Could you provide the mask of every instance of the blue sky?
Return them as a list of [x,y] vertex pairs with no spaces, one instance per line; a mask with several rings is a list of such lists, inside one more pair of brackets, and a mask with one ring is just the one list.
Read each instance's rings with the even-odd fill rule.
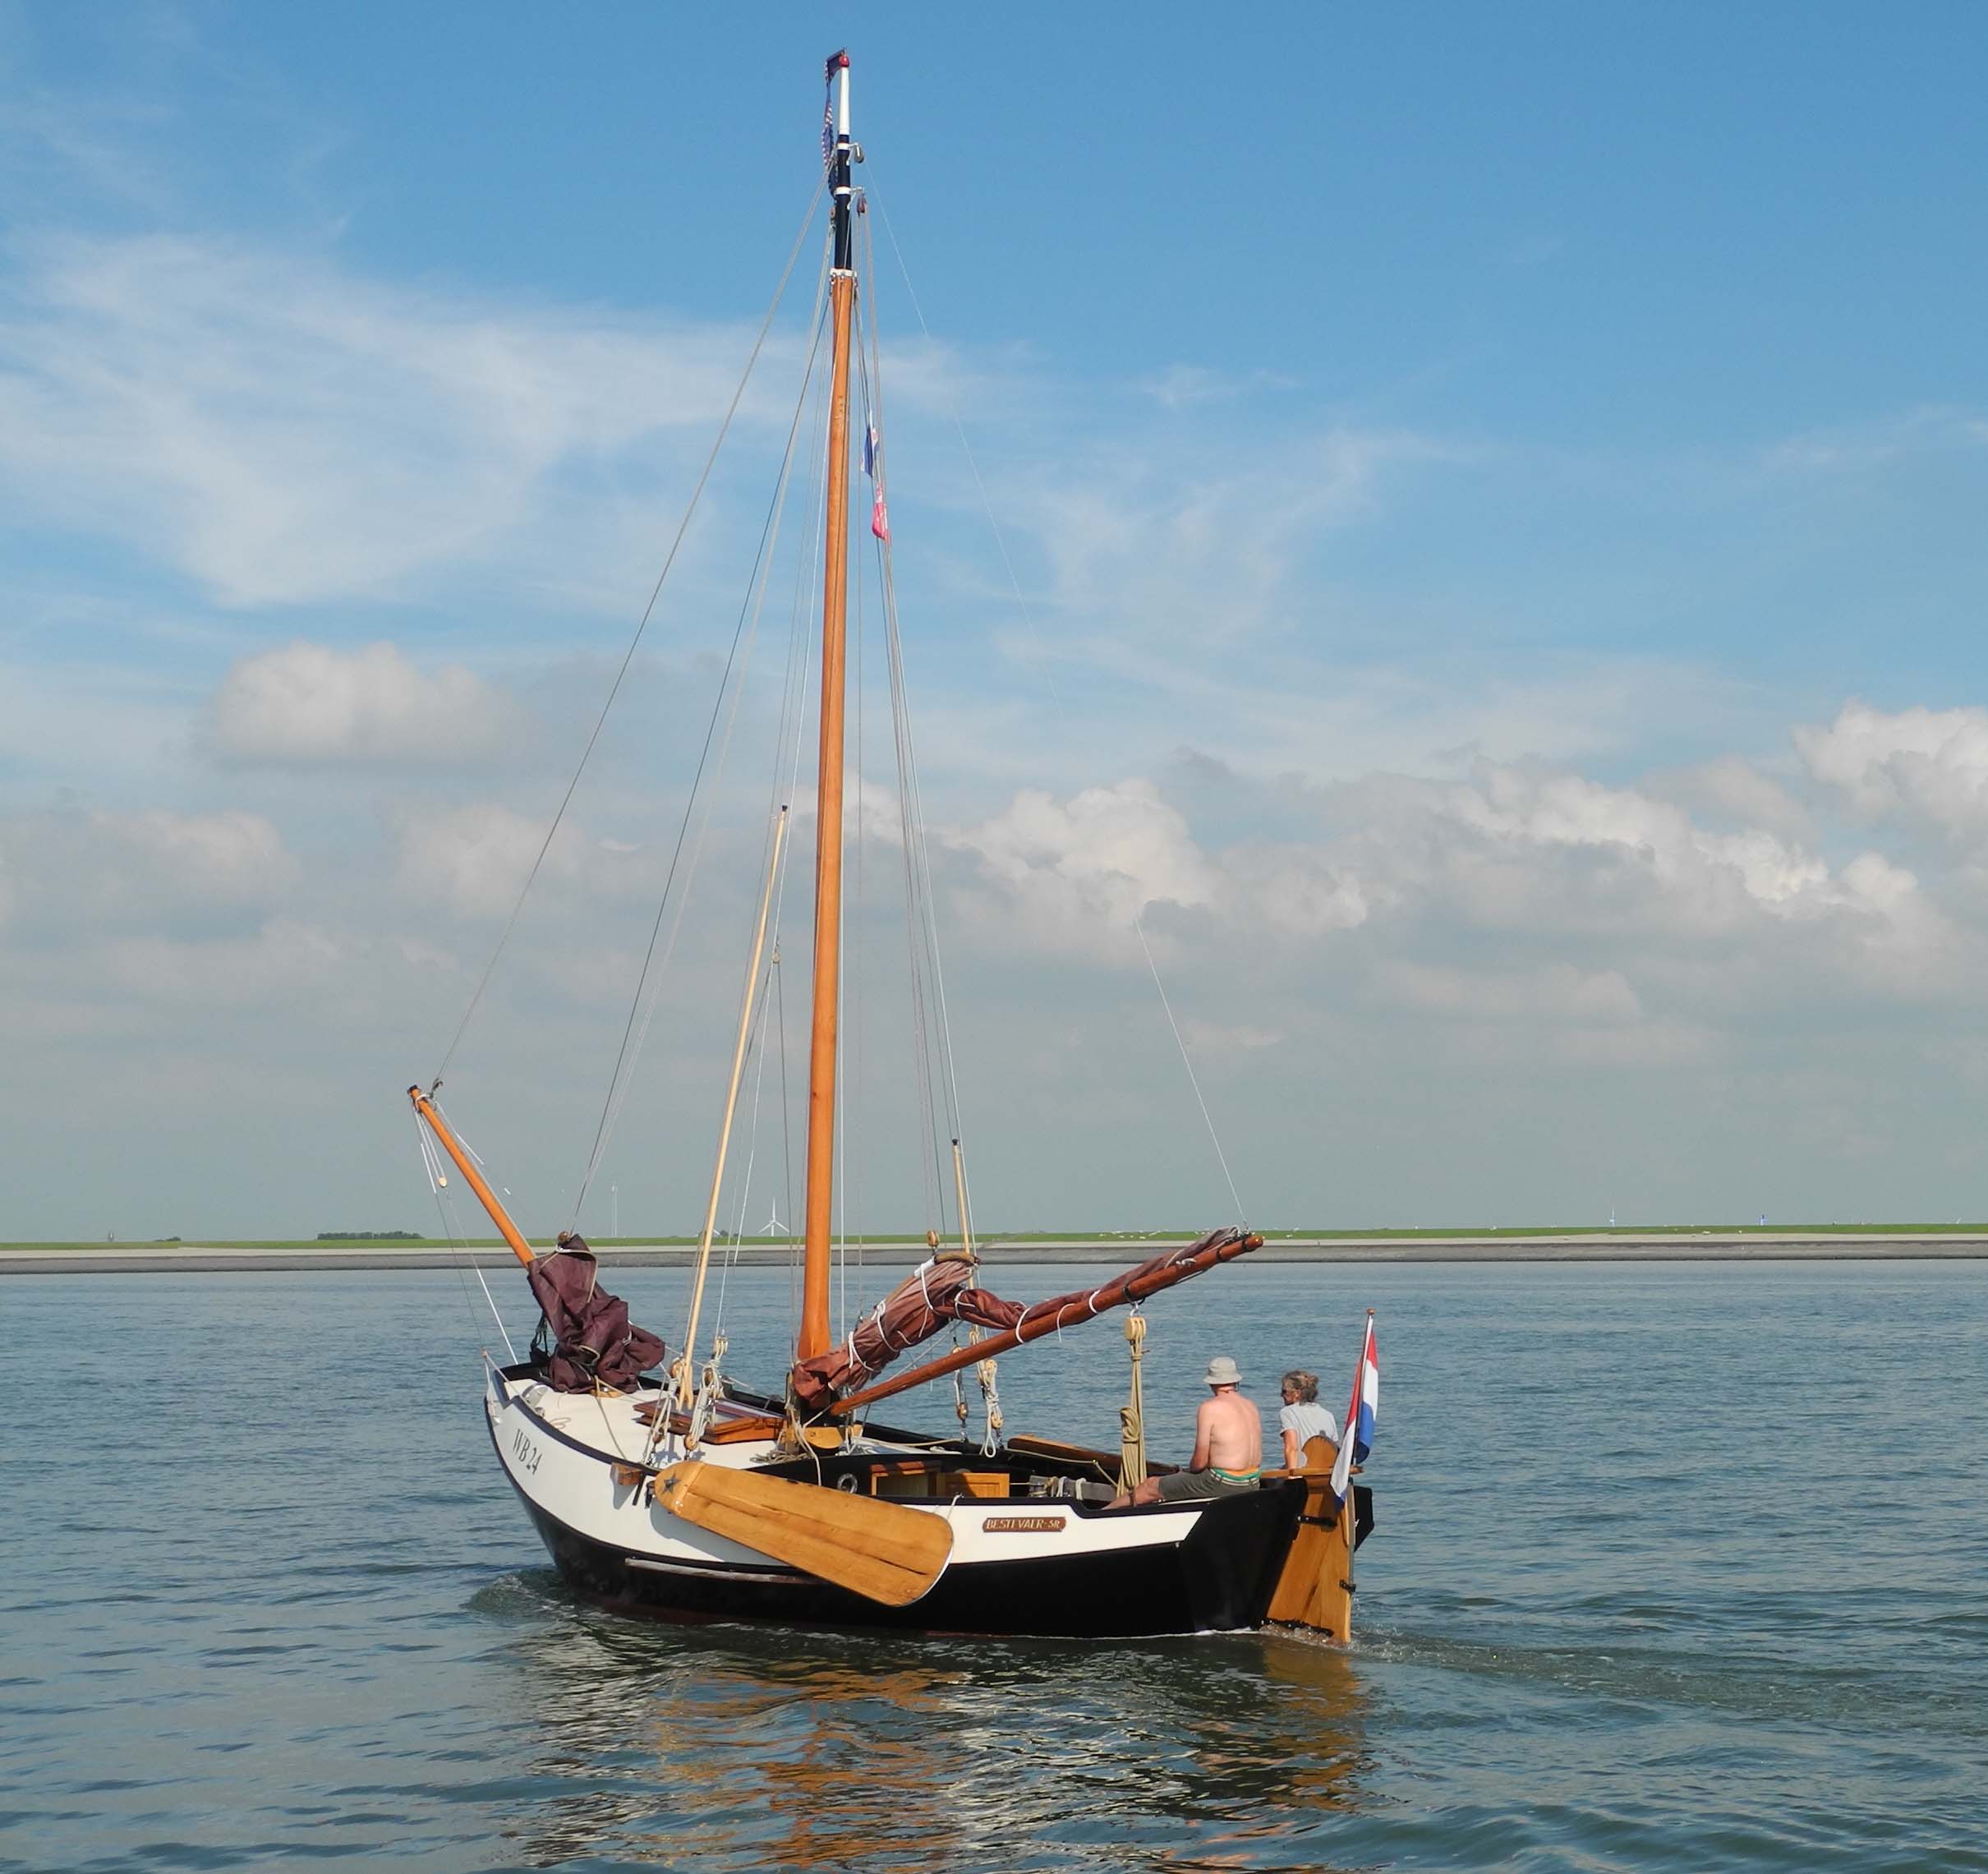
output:
[[[967,1085],[986,1089],[976,1160],[989,1227],[1218,1221],[1230,1208],[1129,927],[1144,917],[1254,1219],[1274,1223],[1984,1212],[1973,1144],[1988,916],[1987,386],[1982,383],[1983,21],[1968,7],[1259,7],[1238,18],[1181,10],[772,10],[0,6],[0,962],[15,1049],[4,1235],[288,1232],[404,1222],[425,1202],[392,1101],[451,1029],[663,554],[814,182],[821,56],[846,39],[879,239],[897,564]],[[576,819],[575,843],[499,978],[459,1097],[551,1225],[593,1125],[655,880],[798,375],[812,237],[785,317]],[[751,894],[744,836],[713,855],[711,936],[690,939],[627,1130],[624,1213],[680,1222],[708,1156],[733,913]],[[879,1169],[859,1222],[918,1227],[914,1186]],[[87,1098],[130,1144],[109,1166],[62,1115]],[[1024,596],[1011,593],[954,422],[965,428]]]

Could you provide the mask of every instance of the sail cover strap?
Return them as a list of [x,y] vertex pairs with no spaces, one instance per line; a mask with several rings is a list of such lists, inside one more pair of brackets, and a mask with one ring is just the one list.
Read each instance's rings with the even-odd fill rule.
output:
[[1024,1306],[969,1285],[970,1265],[959,1261],[923,1265],[889,1296],[842,1346],[793,1365],[789,1379],[795,1398],[804,1410],[821,1411],[865,1382],[904,1349],[927,1338],[952,1319],[1001,1331],[1004,1343],[988,1349],[966,1348],[877,1390],[892,1393],[916,1380],[974,1361],[978,1352],[999,1352],[1121,1305],[1136,1301],[1260,1245],[1261,1238],[1233,1228],[1213,1231],[1191,1245],[1171,1247],[1102,1286],[1072,1292]]
[[819,1409],[840,1393],[870,1378],[908,1348],[929,1338],[949,1322],[957,1320],[982,1327],[1005,1328],[1015,1324],[1025,1311],[1022,1305],[1008,1301],[973,1285],[973,1264],[956,1258],[927,1260],[871,1311],[843,1342],[824,1353],[796,1363],[789,1375],[797,1399],[806,1410]]

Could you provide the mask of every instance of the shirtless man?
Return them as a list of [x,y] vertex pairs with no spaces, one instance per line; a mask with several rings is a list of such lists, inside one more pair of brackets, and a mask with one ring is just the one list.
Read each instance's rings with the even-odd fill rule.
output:
[[1261,1421],[1257,1407],[1237,1391],[1242,1378],[1233,1359],[1224,1355],[1212,1359],[1204,1378],[1212,1394],[1198,1409],[1194,1448],[1187,1470],[1144,1480],[1130,1495],[1121,1493],[1108,1507],[1114,1508],[1222,1496],[1254,1489],[1260,1473],[1262,1448]]

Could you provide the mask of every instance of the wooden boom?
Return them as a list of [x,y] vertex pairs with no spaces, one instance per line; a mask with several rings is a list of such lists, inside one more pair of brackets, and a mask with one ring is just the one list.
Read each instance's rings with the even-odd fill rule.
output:
[[477,1197],[518,1259],[527,1269],[536,1261],[536,1254],[428,1097],[417,1085],[408,1088],[408,1094],[418,1117],[444,1149]]
[[956,1348],[930,1362],[840,1398],[826,1409],[837,1416],[980,1361],[992,1358],[1120,1305],[1134,1303],[1262,1246],[1264,1239],[1258,1234],[1238,1232],[1217,1239],[1155,1269],[1130,1271],[1082,1296],[1068,1299],[1038,1314],[1027,1312],[1014,1328]]

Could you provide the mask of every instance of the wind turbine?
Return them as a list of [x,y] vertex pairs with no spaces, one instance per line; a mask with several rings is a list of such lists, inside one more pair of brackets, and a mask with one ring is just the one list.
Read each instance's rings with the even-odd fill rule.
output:
[[762,1232],[762,1236],[772,1236],[787,1234],[786,1227],[781,1223],[777,1213],[777,1199],[773,1204],[768,1222]]

